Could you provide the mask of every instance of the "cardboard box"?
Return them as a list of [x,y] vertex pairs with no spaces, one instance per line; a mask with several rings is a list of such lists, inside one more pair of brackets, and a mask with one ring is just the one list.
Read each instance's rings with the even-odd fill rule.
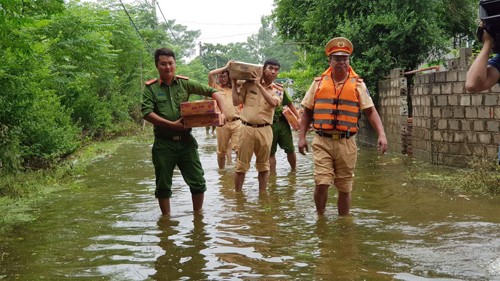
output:
[[182,102],[180,106],[181,112],[181,116],[190,116],[194,115],[211,114],[220,112],[220,111],[215,100],[209,99],[211,100],[202,100],[190,102]]
[[256,77],[261,77],[262,75],[263,66],[261,65],[247,63],[243,62],[235,61],[230,63],[230,65],[228,69],[230,78],[235,78],[239,80],[251,80],[255,78]]
[[221,113],[209,113],[211,114],[206,114],[192,115],[184,116],[183,119],[184,127],[187,128],[199,127],[214,126],[218,126],[222,125],[223,122]]
[[282,113],[292,128],[292,129],[297,130],[301,129],[300,128],[300,125],[297,119],[297,118],[290,109],[286,106],[283,107],[283,111]]

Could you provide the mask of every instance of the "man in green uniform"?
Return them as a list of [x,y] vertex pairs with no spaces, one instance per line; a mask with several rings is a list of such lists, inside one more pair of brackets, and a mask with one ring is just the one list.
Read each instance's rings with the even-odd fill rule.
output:
[[276,173],[276,156],[277,148],[278,144],[284,150],[287,155],[287,159],[290,165],[292,171],[296,171],[296,163],[297,159],[296,154],[294,150],[294,146],[292,134],[290,126],[283,114],[283,106],[287,106],[295,116],[299,117],[299,114],[287,92],[283,91],[284,92],[283,99],[282,103],[275,109],[275,113],[273,119],[272,129],[273,133],[273,139],[272,143],[270,156],[269,160],[271,173]]
[[191,94],[211,97],[217,101],[222,112],[225,112],[221,93],[213,88],[195,81],[190,80],[186,77],[175,75],[176,66],[175,53],[171,50],[166,48],[156,49],[154,56],[156,66],[160,78],[147,81],[143,92],[142,109],[143,118],[153,124],[155,138],[152,150],[152,155],[156,178],[156,185],[155,196],[158,200],[162,215],[170,215],[170,202],[173,172],[175,167],[179,168],[185,181],[191,189],[193,209],[196,213],[202,209],[206,184],[202,167],[197,149],[198,144],[191,134],[191,128],[184,128],[183,122],[180,112],[180,102],[186,102]]

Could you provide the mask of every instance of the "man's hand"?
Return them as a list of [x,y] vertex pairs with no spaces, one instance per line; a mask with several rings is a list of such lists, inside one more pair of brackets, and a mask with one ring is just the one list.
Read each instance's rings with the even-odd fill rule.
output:
[[253,81],[255,83],[259,82],[260,85],[262,78],[262,76],[258,71],[252,71],[250,72],[251,76],[251,79],[250,77],[249,81]]
[[388,144],[387,139],[384,133],[378,137],[378,149],[382,155],[386,152],[388,148]]
[[184,127],[183,119],[181,116],[181,118],[175,121],[174,121],[172,125],[174,126],[170,127],[174,130],[179,131],[185,131],[189,129]]
[[222,127],[223,126],[228,122],[227,119],[226,115],[224,113],[220,113],[221,125],[218,127]]
[[307,141],[304,137],[300,137],[299,140],[298,145],[299,151],[302,155],[306,155],[305,151],[306,152],[308,152],[308,145]]

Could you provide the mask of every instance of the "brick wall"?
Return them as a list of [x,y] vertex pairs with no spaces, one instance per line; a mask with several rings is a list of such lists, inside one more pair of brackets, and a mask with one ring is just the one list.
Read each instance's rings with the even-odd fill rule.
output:
[[[379,104],[378,109],[388,138],[390,151],[400,153],[412,155],[416,158],[436,164],[441,164],[453,166],[466,166],[469,160],[474,157],[496,159],[500,142],[500,88],[497,84],[492,89],[479,93],[467,93],[465,89],[465,80],[468,67],[472,61],[470,49],[461,49],[459,57],[449,60],[447,70],[428,73],[405,74],[401,69],[392,70],[389,78],[379,82]],[[374,143],[368,139],[376,137],[372,130],[362,129],[358,138],[362,142]],[[363,118],[360,127],[364,128],[371,127]]]

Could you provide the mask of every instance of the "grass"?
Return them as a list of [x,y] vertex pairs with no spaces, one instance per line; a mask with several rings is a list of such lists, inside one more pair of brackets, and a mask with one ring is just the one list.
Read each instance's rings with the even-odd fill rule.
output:
[[462,177],[458,177],[455,181],[457,182],[457,189],[469,192],[474,193],[489,195],[500,195],[500,165],[495,161],[491,161],[484,159],[474,159],[469,164],[469,169],[465,170]]
[[[438,169],[434,169],[434,172],[428,172],[433,170],[431,164],[425,163],[415,160],[413,161],[417,164],[415,169],[411,169],[411,173],[410,177],[422,181],[427,182],[432,186],[437,186],[443,189],[459,192],[464,192],[472,194],[489,196],[500,195],[500,165],[495,161],[484,159],[474,159],[469,162],[467,168],[446,167],[442,166]],[[420,169],[419,167],[428,167],[424,169]]]

